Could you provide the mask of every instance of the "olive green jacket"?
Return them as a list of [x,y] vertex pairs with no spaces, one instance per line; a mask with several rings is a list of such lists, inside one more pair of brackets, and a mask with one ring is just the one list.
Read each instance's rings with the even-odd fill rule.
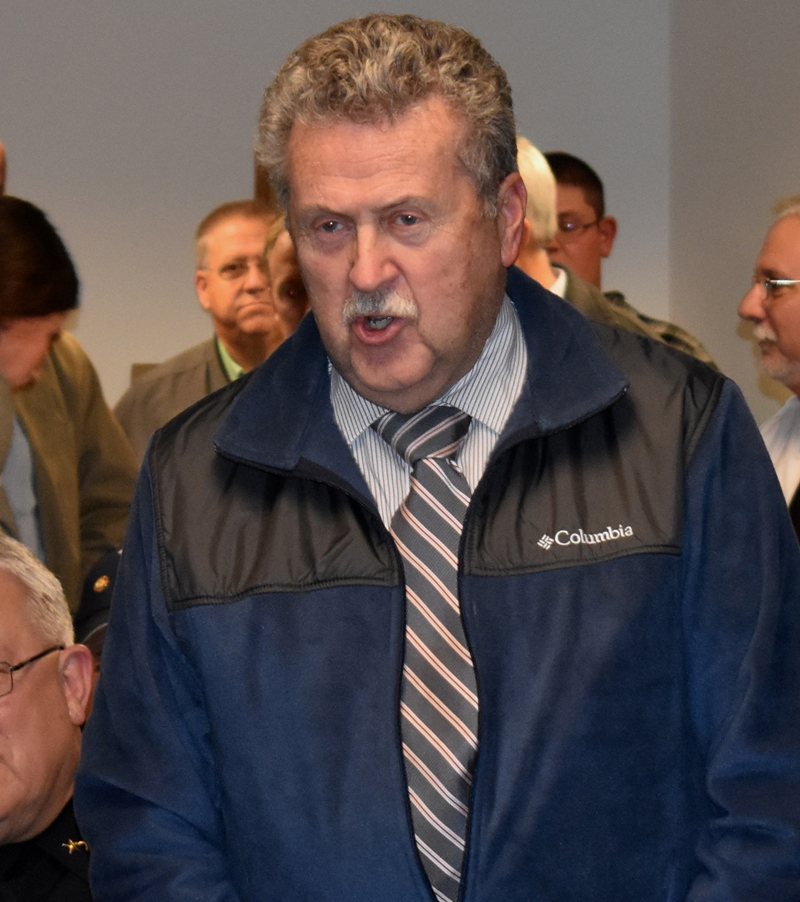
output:
[[152,433],[188,407],[227,384],[228,380],[220,361],[215,339],[212,338],[161,363],[135,379],[115,407],[114,411],[128,438],[140,462],[143,458]]
[[[0,473],[8,452],[14,415],[18,417],[29,441],[33,458],[35,489],[47,566],[54,572],[63,585],[71,611],[77,610],[84,576],[102,554],[122,543],[138,465],[125,435],[104,400],[96,371],[75,338],[65,332],[55,343],[43,367],[41,377],[34,386],[11,394],[0,379]],[[0,520],[6,532],[16,534],[13,513],[0,483]]]

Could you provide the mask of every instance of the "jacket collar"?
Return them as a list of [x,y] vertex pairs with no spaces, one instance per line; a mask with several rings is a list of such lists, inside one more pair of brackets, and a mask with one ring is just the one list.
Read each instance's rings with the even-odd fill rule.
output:
[[505,430],[504,437],[519,430],[534,434],[547,434],[563,429],[588,417],[607,407],[628,389],[627,376],[610,360],[599,341],[592,323],[568,303],[552,294],[517,268],[511,267],[507,282],[507,292],[516,306],[527,345],[529,374],[523,393]]
[[[337,474],[369,498],[365,483],[335,423],[331,404],[328,362],[313,315],[307,315],[296,332],[264,364],[248,376],[227,417],[215,436],[215,445],[222,455],[273,469],[318,468]],[[553,432],[579,421],[608,406],[627,389],[626,376],[607,358],[588,319],[515,268],[510,269],[506,289],[518,312],[529,355],[529,375],[521,397],[500,441],[503,446],[520,434],[533,435]]]

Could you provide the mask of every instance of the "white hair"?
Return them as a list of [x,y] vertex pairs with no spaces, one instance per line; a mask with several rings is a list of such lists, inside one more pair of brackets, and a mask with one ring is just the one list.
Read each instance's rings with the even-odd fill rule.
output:
[[70,646],[74,643],[74,627],[63,589],[57,578],[21,543],[7,536],[0,536],[0,571],[11,575],[22,587],[29,622],[45,644]]
[[526,216],[532,228],[535,240],[540,247],[549,244],[556,232],[556,183],[555,178],[543,154],[526,137],[518,136],[516,140],[517,146],[517,161],[520,174],[527,190],[527,199]]
[[773,212],[776,222],[789,217],[800,217],[800,195],[797,195],[785,198],[778,202],[773,208]]

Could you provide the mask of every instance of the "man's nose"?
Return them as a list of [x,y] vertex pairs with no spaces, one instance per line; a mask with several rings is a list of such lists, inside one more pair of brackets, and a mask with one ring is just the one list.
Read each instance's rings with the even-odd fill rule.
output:
[[268,279],[265,262],[259,261],[251,261],[248,265],[243,288],[248,291],[259,291],[268,287]]
[[738,309],[738,315],[743,319],[757,323],[762,322],[765,318],[764,302],[765,298],[765,291],[763,283],[759,282],[754,282],[750,289],[743,298]]
[[353,257],[350,272],[350,281],[355,289],[365,292],[373,291],[386,285],[389,280],[396,274],[396,268],[390,258],[386,242],[376,230],[367,229],[358,231],[354,244]]

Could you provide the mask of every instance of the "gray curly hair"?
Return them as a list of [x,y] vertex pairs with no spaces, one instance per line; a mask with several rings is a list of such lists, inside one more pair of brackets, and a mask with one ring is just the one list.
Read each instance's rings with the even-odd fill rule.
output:
[[256,150],[258,161],[266,169],[281,207],[286,208],[290,194],[285,159],[290,133],[295,120],[312,127],[339,120],[367,124],[394,120],[433,95],[442,98],[465,123],[456,155],[474,183],[488,216],[495,213],[499,186],[508,174],[517,170],[514,119],[510,86],[504,71],[476,38],[460,28],[410,15],[375,14],[343,22],[304,42],[288,58],[263,96]]

